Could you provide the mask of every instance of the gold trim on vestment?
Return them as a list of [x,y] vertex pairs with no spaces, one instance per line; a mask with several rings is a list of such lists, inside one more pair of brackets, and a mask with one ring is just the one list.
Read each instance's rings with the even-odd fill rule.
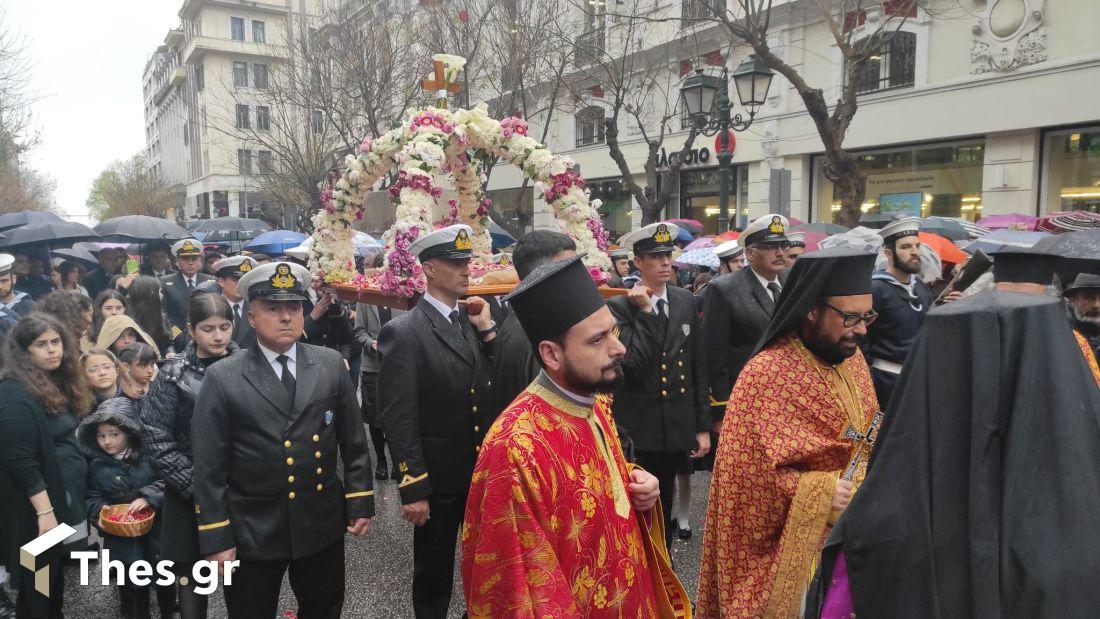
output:
[[553,408],[575,417],[586,420],[598,446],[608,474],[612,491],[616,514],[623,518],[630,517],[631,507],[622,478],[621,473],[611,453],[609,443],[610,438],[604,436],[592,408],[582,406],[566,398],[543,386],[536,381],[527,386],[527,391],[544,400]]
[[793,619],[797,617],[805,590],[810,580],[809,570],[820,550],[821,541],[831,509],[832,500],[839,476],[837,472],[812,471],[801,474],[797,488],[789,510],[782,544],[779,550],[778,566],[764,615],[764,619]]

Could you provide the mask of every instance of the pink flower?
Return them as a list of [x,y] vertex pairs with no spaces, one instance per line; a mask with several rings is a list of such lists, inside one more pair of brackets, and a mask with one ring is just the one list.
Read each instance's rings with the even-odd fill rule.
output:
[[446,123],[442,126],[442,130],[446,133],[449,134],[453,132],[454,130],[454,125],[450,123]]
[[423,126],[428,126],[433,124],[433,120],[430,118],[425,116],[420,119],[420,124]]
[[365,153],[369,152],[373,143],[371,137],[367,135],[363,140],[359,148],[360,152]]

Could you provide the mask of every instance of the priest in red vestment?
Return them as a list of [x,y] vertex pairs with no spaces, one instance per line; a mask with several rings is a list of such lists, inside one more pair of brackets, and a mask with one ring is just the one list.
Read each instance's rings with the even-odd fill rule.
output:
[[875,252],[836,247],[802,255],[795,263],[758,350],[740,374],[730,396],[716,456],[705,523],[697,612],[700,617],[746,619],[763,617],[785,619],[797,617],[804,592],[812,576],[813,564],[827,533],[861,481],[881,415],[867,364],[858,350],[868,324],[877,317],[872,309],[871,278]]
[[538,355],[543,371],[497,419],[481,446],[466,509],[462,538],[462,575],[469,617],[691,617],[690,601],[671,568],[665,545],[656,477],[625,462],[606,395],[622,380],[620,365],[625,350],[616,337],[615,321],[578,257],[537,267],[507,298]]

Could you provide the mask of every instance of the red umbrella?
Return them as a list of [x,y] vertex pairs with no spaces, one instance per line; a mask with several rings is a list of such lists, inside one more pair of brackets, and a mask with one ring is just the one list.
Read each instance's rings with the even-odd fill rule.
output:
[[718,244],[732,240],[737,240],[741,233],[738,231],[730,230],[716,236],[714,240],[715,244]]
[[922,243],[932,248],[940,257],[941,261],[947,263],[960,264],[964,262],[968,256],[950,240],[946,238],[936,234],[924,232],[919,232],[919,238]]

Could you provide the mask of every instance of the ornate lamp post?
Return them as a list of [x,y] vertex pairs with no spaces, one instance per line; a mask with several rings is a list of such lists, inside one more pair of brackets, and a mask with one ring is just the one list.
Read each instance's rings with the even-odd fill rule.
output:
[[[729,81],[728,71],[724,67],[720,77],[705,75],[701,68],[684,80],[681,89],[681,99],[692,121],[701,134],[712,136],[721,131],[718,155],[719,169],[720,210],[718,224],[719,234],[729,229],[729,194],[732,153],[729,148],[729,130],[744,131],[751,125],[757,112],[764,104],[774,73],[767,65],[751,55],[733,72],[733,82],[740,102],[749,115],[745,118],[739,113],[731,117],[731,103],[728,95]],[[712,117],[711,111],[717,108],[717,117]]]

